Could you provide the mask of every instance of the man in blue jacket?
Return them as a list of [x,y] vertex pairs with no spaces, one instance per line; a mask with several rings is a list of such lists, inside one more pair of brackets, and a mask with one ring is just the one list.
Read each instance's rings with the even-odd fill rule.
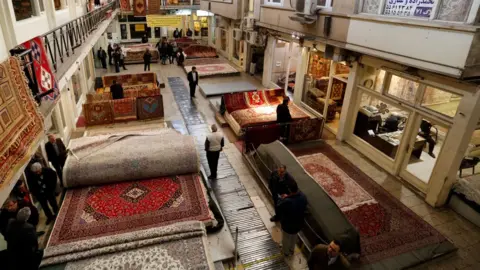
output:
[[280,214],[280,219],[282,230],[282,248],[283,254],[287,257],[293,255],[295,247],[297,240],[297,235],[301,230],[304,224],[305,213],[307,206],[307,200],[304,194],[298,190],[298,186],[295,182],[290,183],[290,193],[287,195],[283,194],[278,206],[278,210]]

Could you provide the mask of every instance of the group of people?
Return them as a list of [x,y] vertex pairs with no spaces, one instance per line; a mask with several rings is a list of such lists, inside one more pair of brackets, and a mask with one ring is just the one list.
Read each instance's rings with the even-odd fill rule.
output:
[[107,48],[107,52],[101,47],[98,49],[97,54],[97,58],[100,59],[100,60],[102,64],[102,68],[106,69],[107,67],[107,55],[108,57],[108,64],[111,65],[115,65],[115,72],[119,74],[121,66],[125,71],[126,69],[124,60],[125,58],[125,54],[121,47],[122,46],[120,46],[116,44],[109,44]]
[[[282,165],[276,170],[271,173],[268,186],[274,203],[275,215],[271,217],[270,221],[275,222],[280,222],[282,230],[282,251],[285,257],[293,256],[296,242],[297,242],[297,235],[302,229],[304,225],[305,214],[307,209],[307,200],[304,194],[300,191],[296,182],[288,172],[285,165]],[[314,247],[309,258],[308,263],[309,269],[313,270],[328,269],[345,269],[349,267],[349,262],[342,253],[343,240],[339,238],[334,240],[327,244],[320,244]]]
[[54,221],[59,210],[59,208],[56,198],[57,194],[57,179],[60,179],[60,185],[63,186],[62,179],[63,167],[65,163],[67,155],[67,150],[61,139],[56,138],[53,134],[48,134],[48,141],[45,145],[47,156],[49,161],[55,169],[54,170],[42,164],[43,159],[37,155],[33,157],[26,170],[26,177],[28,185],[28,189],[22,180],[18,181],[11,193],[3,205],[0,215],[0,231],[7,243],[7,247],[8,269],[37,269],[43,254],[38,245],[38,236],[44,235],[44,231],[37,232],[37,226],[39,223],[39,212],[32,202],[30,194],[39,202],[47,218],[46,225]]

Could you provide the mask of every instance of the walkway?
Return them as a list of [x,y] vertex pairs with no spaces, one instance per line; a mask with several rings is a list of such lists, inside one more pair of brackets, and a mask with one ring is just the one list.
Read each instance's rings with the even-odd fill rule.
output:
[[[289,269],[282,256],[280,256],[280,250],[278,246],[272,239],[269,232],[265,226],[240,180],[223,151],[220,156],[218,171],[218,180],[210,182],[222,210],[230,230],[233,235],[237,227],[239,232],[238,237],[238,251],[244,268],[253,269],[270,269],[274,270]],[[205,139],[206,134],[210,132],[208,126],[200,113],[197,109],[195,103],[189,98],[189,91],[186,87],[184,81],[179,77],[168,77],[168,83],[173,93],[173,95],[186,124],[188,132],[196,138],[198,153],[199,151],[201,163],[207,174],[210,174],[203,143]]]

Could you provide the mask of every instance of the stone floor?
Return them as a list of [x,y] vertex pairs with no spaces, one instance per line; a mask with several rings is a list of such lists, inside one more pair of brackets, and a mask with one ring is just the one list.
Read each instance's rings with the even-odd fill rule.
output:
[[[414,193],[404,184],[371,162],[364,156],[348,145],[335,140],[334,136],[325,129],[323,138],[336,150],[344,156],[418,215],[438,230],[455,244],[458,248],[457,252],[447,256],[441,257],[416,267],[413,269],[480,269],[480,256],[477,255],[480,249],[480,229],[448,209],[435,209],[426,204],[423,199]],[[227,142],[224,151],[226,157],[238,176],[259,215],[274,241],[279,242],[281,238],[281,231],[278,224],[273,223],[268,220],[273,213],[273,208],[267,196],[259,186],[253,173],[248,167],[241,154],[234,144],[232,138],[231,142]],[[168,65],[152,64],[152,71],[157,72],[167,87],[161,91],[164,99],[165,121],[183,121],[182,115],[168,83],[168,77],[181,77],[187,86],[185,72],[176,65]],[[207,124],[215,123],[214,113],[209,105],[208,100],[198,93],[193,101],[197,110]],[[297,248],[295,256],[287,261],[291,269],[306,269],[306,260]],[[121,73],[130,73],[143,72],[143,65],[128,65],[128,70]],[[96,76],[101,76],[103,72],[97,72]],[[233,78],[241,79],[241,76]]]

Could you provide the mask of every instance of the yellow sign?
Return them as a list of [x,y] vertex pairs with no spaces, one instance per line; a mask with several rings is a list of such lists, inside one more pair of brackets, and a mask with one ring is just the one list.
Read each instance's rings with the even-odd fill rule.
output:
[[143,24],[135,24],[135,31],[138,32],[145,32],[145,25]]
[[170,27],[180,26],[180,25],[182,21],[182,16],[172,15],[147,15],[147,25],[150,27],[165,27],[172,26]]

